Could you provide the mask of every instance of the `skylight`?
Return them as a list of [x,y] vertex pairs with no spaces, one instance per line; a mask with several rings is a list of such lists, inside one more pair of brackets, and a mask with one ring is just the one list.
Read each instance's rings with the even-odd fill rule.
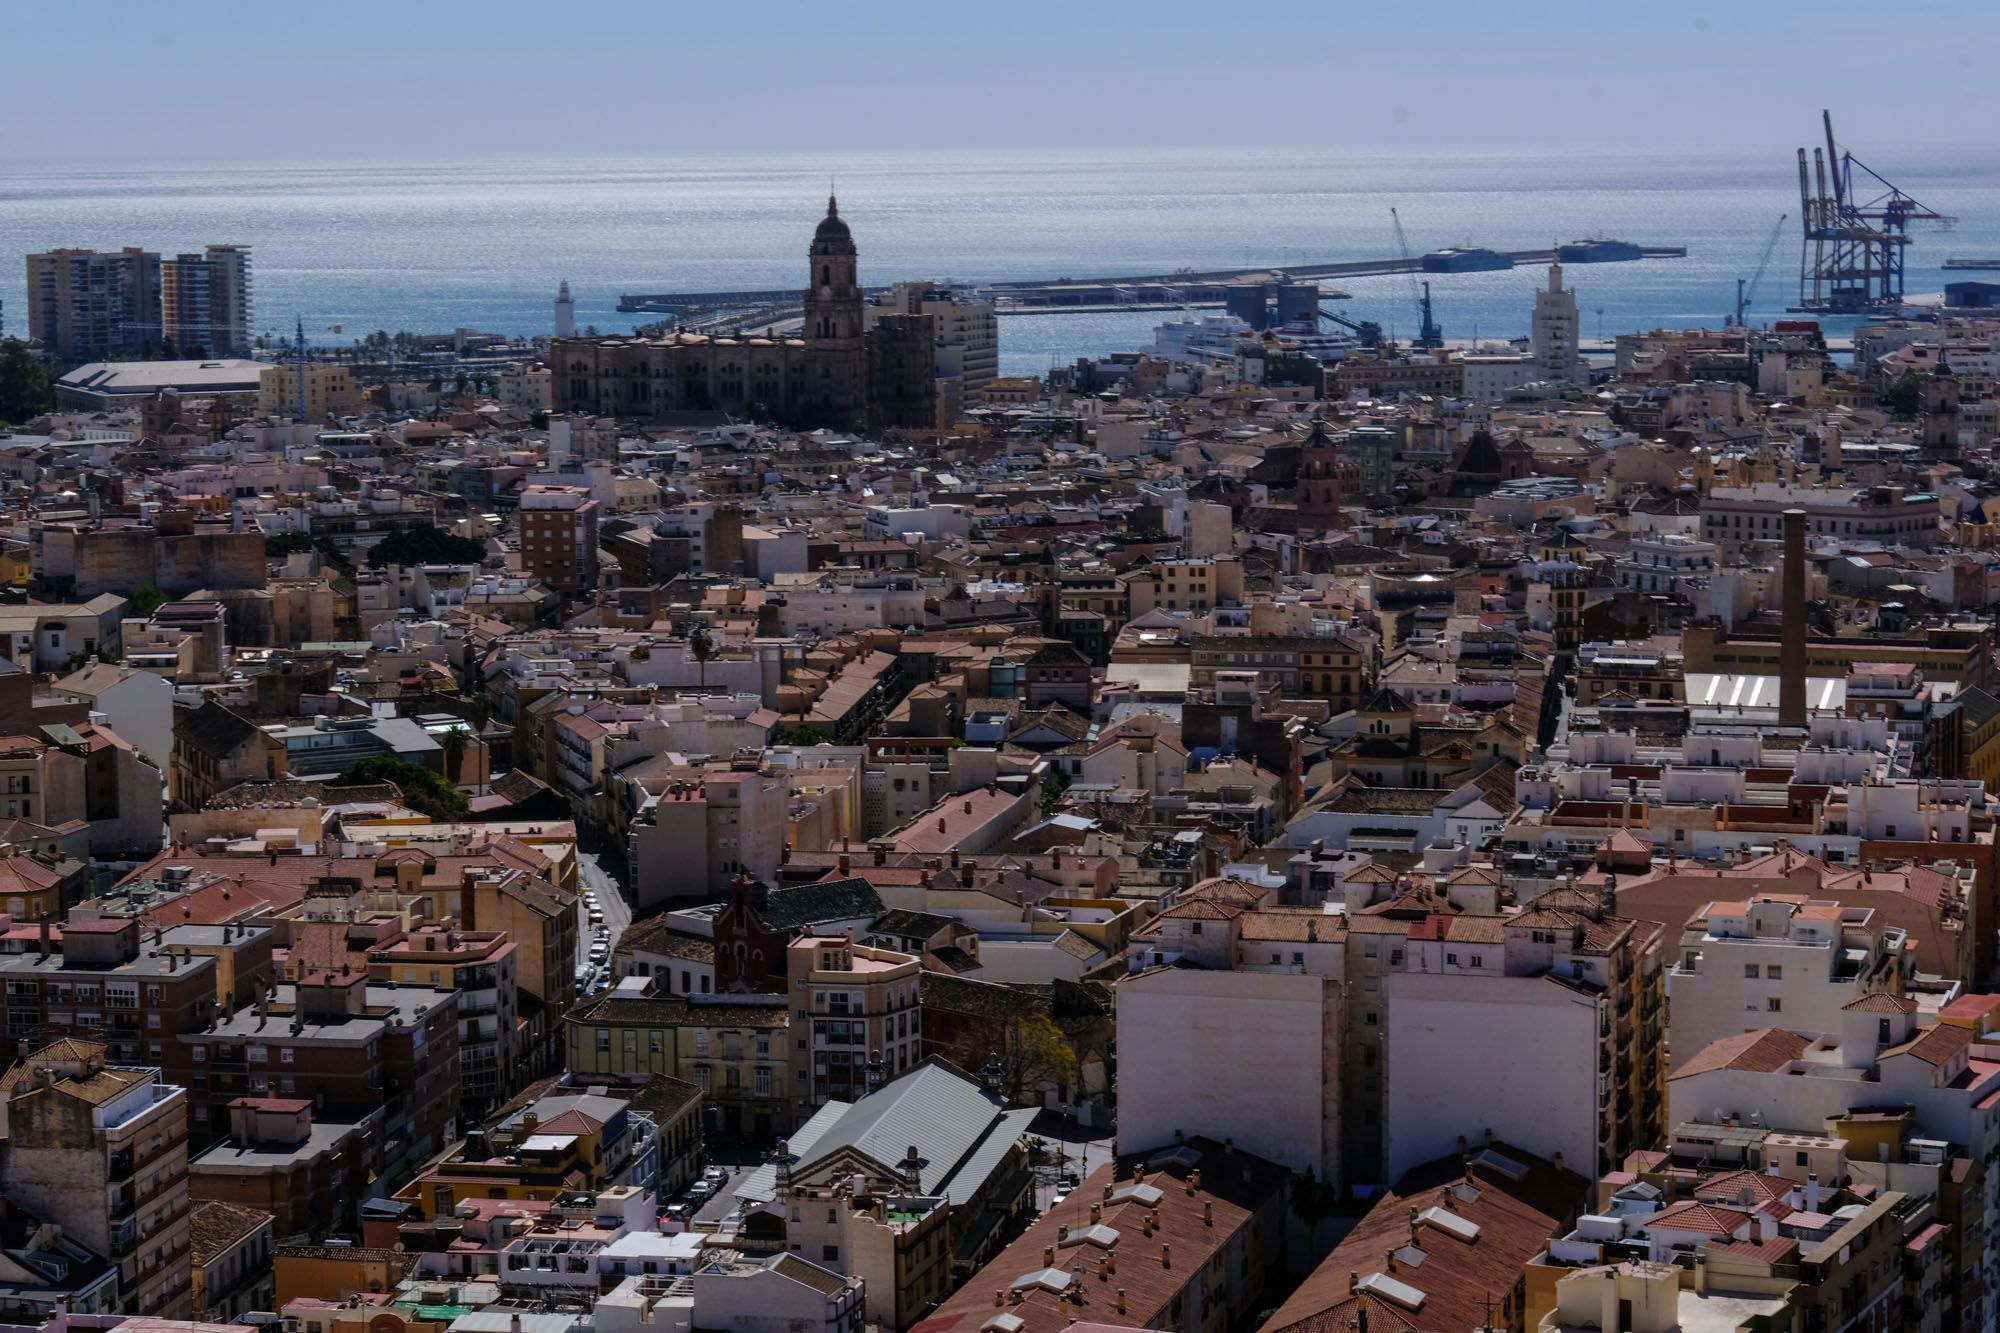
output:
[[1419,1221],[1431,1225],[1460,1240],[1470,1243],[1477,1240],[1480,1229],[1478,1225],[1469,1219],[1448,1210],[1435,1206],[1423,1210],[1419,1215]]
[[1425,1292],[1380,1272],[1373,1272],[1358,1280],[1358,1289],[1391,1301],[1411,1311],[1419,1310],[1426,1299]]
[[1512,1180],[1518,1181],[1524,1179],[1528,1169],[1524,1164],[1491,1148],[1484,1148],[1471,1159],[1474,1165],[1483,1166]]

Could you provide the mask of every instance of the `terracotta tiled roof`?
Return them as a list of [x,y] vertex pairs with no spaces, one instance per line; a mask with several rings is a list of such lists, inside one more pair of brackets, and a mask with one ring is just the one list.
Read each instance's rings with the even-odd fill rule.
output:
[[1810,1044],[1803,1035],[1775,1028],[1766,1028],[1715,1040],[1695,1054],[1669,1077],[1676,1080],[1722,1069],[1764,1073],[1774,1073],[1803,1056]]

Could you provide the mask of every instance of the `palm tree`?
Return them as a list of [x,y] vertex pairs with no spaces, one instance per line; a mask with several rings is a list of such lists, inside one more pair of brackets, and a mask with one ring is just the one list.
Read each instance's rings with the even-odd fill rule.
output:
[[716,645],[706,626],[702,624],[695,624],[688,636],[688,646],[698,665],[699,688],[705,691],[705,673],[706,663],[717,655]]
[[454,726],[445,733],[441,742],[447,775],[454,784],[459,783],[470,733],[462,726]]

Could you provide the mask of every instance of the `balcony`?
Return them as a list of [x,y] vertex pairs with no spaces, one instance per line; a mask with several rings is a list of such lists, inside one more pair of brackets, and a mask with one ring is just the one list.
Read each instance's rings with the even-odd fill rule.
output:
[[132,1152],[128,1149],[121,1149],[110,1154],[107,1170],[107,1179],[114,1183],[126,1181],[132,1177],[134,1170],[134,1161]]

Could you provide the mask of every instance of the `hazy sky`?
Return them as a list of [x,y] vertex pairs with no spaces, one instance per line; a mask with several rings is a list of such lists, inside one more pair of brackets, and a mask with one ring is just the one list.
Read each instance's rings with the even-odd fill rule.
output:
[[816,0],[481,0],[323,0],[311,4],[110,0],[90,6],[0,0],[8,113],[0,123],[0,157],[106,161],[427,157],[980,147],[1291,145],[1344,147],[1633,145],[1718,150],[1802,141],[1822,103],[1877,144],[1990,143],[2000,99],[1990,66],[2000,19],[1995,0],[1866,3],[1723,0],[1381,3],[1192,0]]

